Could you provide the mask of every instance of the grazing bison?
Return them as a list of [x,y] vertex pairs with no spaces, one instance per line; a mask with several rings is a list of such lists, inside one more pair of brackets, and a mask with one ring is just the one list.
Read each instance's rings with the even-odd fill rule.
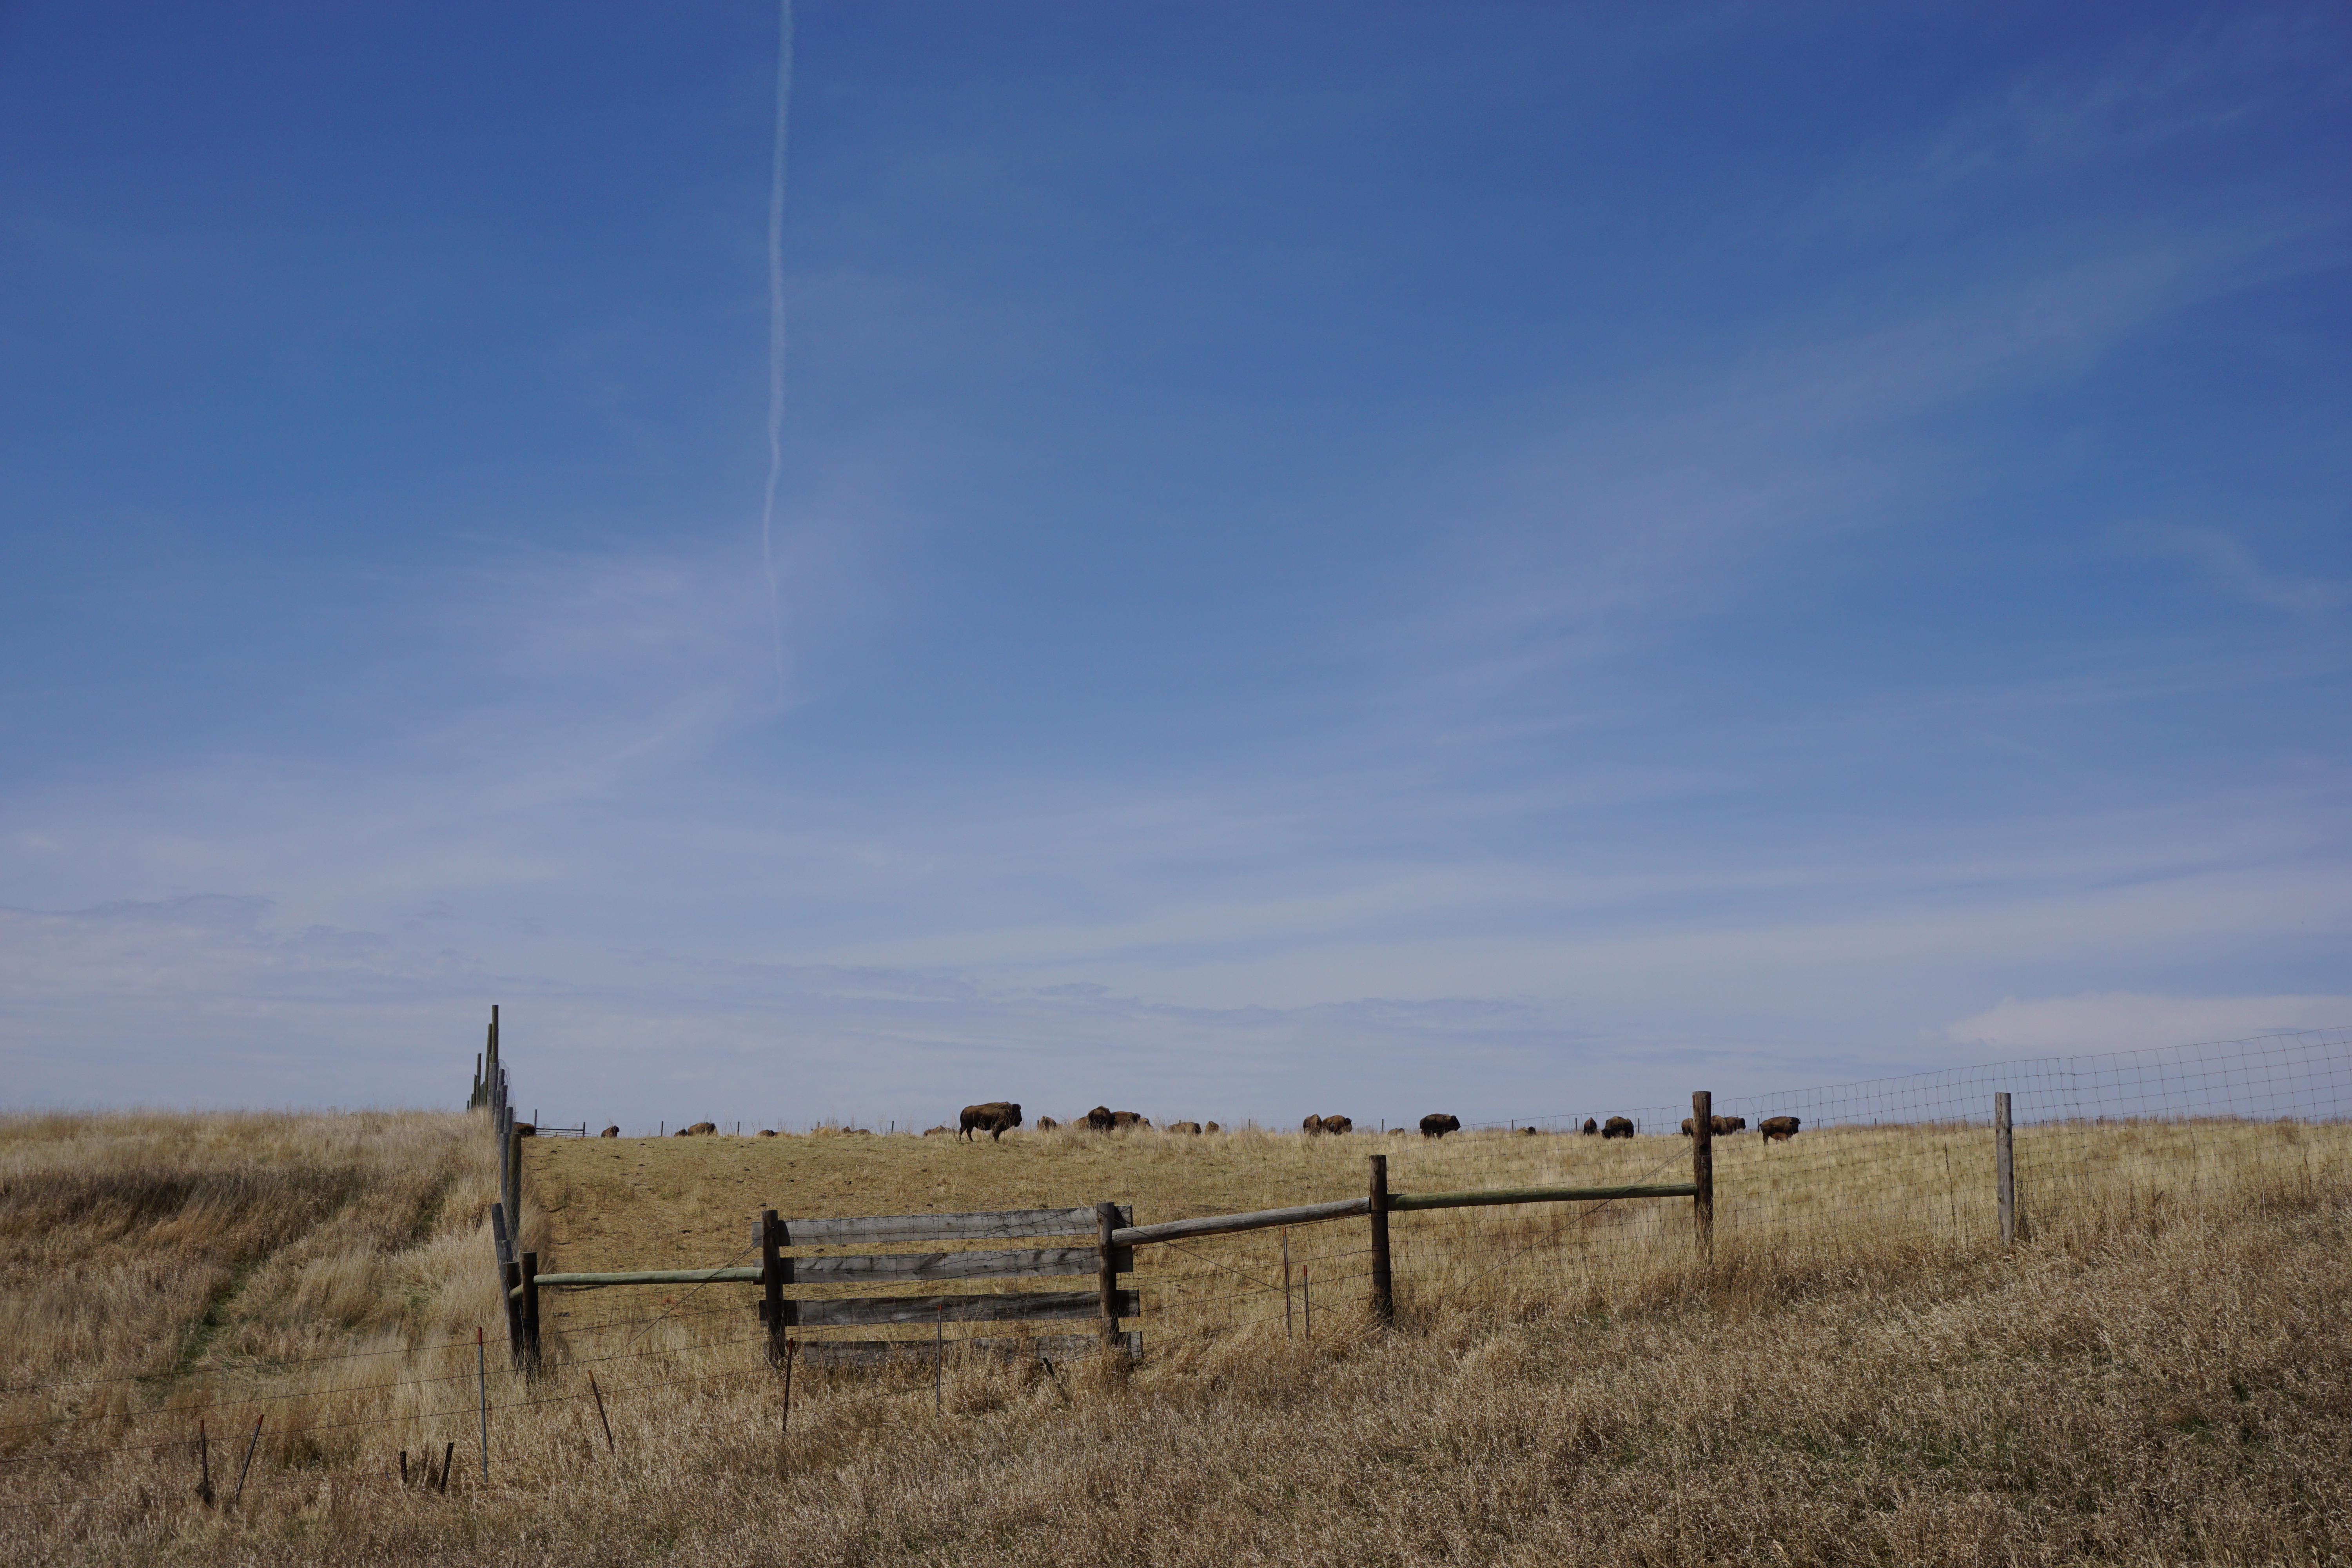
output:
[[701,1121],[694,1124],[686,1130],[688,1135],[695,1136],[716,1135],[718,1131],[716,1124],[709,1121]]
[[1533,1126],[1528,1126],[1521,1130],[1521,1136],[1533,1136],[1538,1135],[1538,1129]]
[[534,1123],[524,1121],[517,1121],[511,1124],[511,1130],[515,1135],[522,1137],[536,1137],[536,1128]]
[[1152,1125],[1148,1118],[1133,1111],[1118,1111],[1112,1113],[1113,1127],[1116,1131],[1138,1129],[1150,1129]]
[[1600,1132],[1600,1126],[1594,1119],[1589,1118],[1582,1124],[1581,1132],[1585,1135],[1592,1135]]
[[778,1136],[777,1131],[763,1129],[759,1131],[758,1136],[763,1138],[773,1138]]
[[921,1136],[928,1137],[943,1135],[955,1138],[958,1130],[944,1124],[939,1124],[924,1131]]
[[1435,1139],[1461,1130],[1461,1123],[1456,1116],[1447,1113],[1430,1113],[1420,1119],[1419,1131],[1426,1138]]
[[1085,1121],[1090,1130],[1107,1132],[1113,1130],[1117,1123],[1115,1114],[1106,1106],[1097,1106],[1087,1112]]
[[1794,1116],[1782,1115],[1765,1119],[1759,1125],[1759,1131],[1765,1142],[1784,1141],[1796,1135],[1800,1129],[1801,1119]]
[[1021,1107],[1018,1103],[999,1101],[966,1106],[961,1113],[959,1137],[971,1141],[977,1131],[990,1131],[992,1142],[1001,1140],[1002,1131],[1021,1126],[1023,1118]]
[[1171,1133],[1198,1135],[1202,1131],[1202,1125],[1196,1121],[1186,1121],[1169,1124],[1164,1131]]
[[1321,1132],[1332,1135],[1349,1133],[1352,1129],[1352,1121],[1349,1117],[1338,1115],[1327,1115],[1321,1119]]
[[1204,1131],[1213,1134],[1221,1132],[1223,1130],[1219,1123],[1213,1121],[1206,1124]]
[[1318,1135],[1324,1131],[1323,1119],[1320,1115],[1311,1114],[1302,1121],[1302,1132],[1308,1136]]
[[1632,1120],[1620,1116],[1613,1116],[1607,1121],[1601,1134],[1605,1139],[1620,1138],[1630,1139],[1635,1136],[1635,1127]]
[[1037,1131],[1051,1131],[1056,1130],[1061,1124],[1055,1119],[1048,1116],[1041,1118],[1035,1125]]
[[617,1125],[608,1125],[599,1135],[604,1138],[613,1138],[617,1139],[620,1135],[620,1131]]

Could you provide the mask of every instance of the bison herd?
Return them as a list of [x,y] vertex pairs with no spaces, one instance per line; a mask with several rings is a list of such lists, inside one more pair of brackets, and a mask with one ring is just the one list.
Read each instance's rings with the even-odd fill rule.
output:
[[[939,1125],[926,1131],[925,1137],[945,1135],[970,1142],[985,1131],[993,1142],[1024,1124],[1022,1107],[1015,1101],[992,1101],[963,1107],[957,1128]],[[1097,1133],[1151,1130],[1151,1121],[1139,1113],[1097,1106],[1068,1125]],[[1588,1117],[1577,1131],[1606,1139],[1634,1138],[1637,1124],[1624,1116],[1612,1116],[1602,1124]],[[1354,1123],[1349,1116],[1308,1115],[1301,1124],[1302,1133],[1308,1136],[1342,1135],[1352,1132]],[[1800,1131],[1801,1119],[1780,1114],[1762,1120],[1756,1129],[1765,1142],[1788,1141]],[[1421,1118],[1417,1128],[1423,1138],[1439,1139],[1463,1130],[1458,1116],[1433,1112]],[[1710,1136],[1726,1137],[1748,1129],[1745,1117],[1716,1115],[1709,1118]],[[1181,1121],[1169,1123],[1163,1131],[1171,1134],[1196,1135],[1224,1131],[1219,1123]],[[719,1132],[715,1123],[703,1121],[678,1128],[675,1137],[710,1136]],[[1053,1131],[1064,1125],[1052,1117],[1042,1117],[1035,1125],[1038,1131]],[[1695,1136],[1696,1118],[1685,1118],[1680,1125],[1684,1136]],[[600,1133],[603,1138],[619,1138],[619,1127],[610,1124]],[[516,1132],[529,1137],[536,1131],[529,1123],[517,1123]],[[1511,1130],[1523,1135],[1534,1135],[1538,1130],[1531,1126]],[[772,1130],[763,1130],[757,1135],[767,1139],[778,1136]],[[1392,1135],[1410,1136],[1408,1128],[1392,1129]]]

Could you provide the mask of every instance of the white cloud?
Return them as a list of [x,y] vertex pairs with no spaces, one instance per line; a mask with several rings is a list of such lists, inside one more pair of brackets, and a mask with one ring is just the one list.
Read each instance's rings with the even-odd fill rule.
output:
[[2083,1053],[2180,1045],[2312,1028],[2333,1028],[2352,1025],[2352,994],[2201,997],[2122,992],[2086,992],[2075,995],[2026,1000],[2006,998],[1995,1006],[1945,1026],[1941,1035],[1948,1042],[2006,1051]]

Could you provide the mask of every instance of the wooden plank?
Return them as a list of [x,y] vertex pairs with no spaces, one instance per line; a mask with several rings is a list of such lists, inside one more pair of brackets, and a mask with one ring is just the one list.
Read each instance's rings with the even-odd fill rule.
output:
[[[822,1257],[795,1259],[794,1283],[950,1280],[1082,1276],[1096,1273],[1099,1258],[1095,1247],[997,1251],[909,1253],[891,1255]],[[1118,1266],[1120,1272],[1133,1271],[1132,1248],[1120,1248]]]
[[606,1286],[724,1283],[731,1282],[758,1283],[762,1271],[757,1267],[739,1267],[712,1269],[654,1270],[604,1272],[546,1273],[537,1277],[540,1287],[591,1288]]
[[1115,1232],[1112,1238],[1117,1245],[1133,1246],[1360,1215],[1368,1212],[1369,1197],[1361,1196],[1334,1202],[1279,1209],[1163,1222],[1145,1226],[1127,1226]]
[[[900,1341],[802,1341],[798,1347],[797,1359],[811,1365],[875,1367],[899,1362],[911,1365],[931,1365],[940,1352],[935,1341],[904,1340]],[[1034,1336],[991,1336],[945,1341],[943,1349],[950,1361],[961,1355],[982,1355],[1012,1360],[1025,1353],[1057,1362],[1080,1360],[1099,1352],[1103,1345],[1098,1334],[1091,1333]],[[1130,1359],[1141,1358],[1141,1331],[1129,1331],[1119,1336]]]
[[856,1246],[940,1241],[980,1241],[1066,1235],[1092,1237],[1096,1230],[1095,1210],[1091,1205],[1073,1208],[800,1219],[786,1220],[787,1245],[796,1247]]
[[[1097,1272],[1099,1254],[1095,1247],[1006,1251],[914,1253],[889,1255],[779,1258],[780,1288],[808,1285],[1090,1276]],[[713,1269],[546,1273],[537,1277],[541,1287],[588,1288],[622,1285],[762,1282],[761,1268],[746,1266]],[[1118,1268],[1122,1273],[1134,1269],[1132,1248],[1118,1248]],[[788,1300],[786,1321],[792,1322]]]
[[[800,1303],[803,1328],[896,1323],[934,1323],[940,1321],[986,1321],[1094,1320],[1099,1315],[1101,1304],[1097,1291],[1086,1291],[852,1298],[804,1300]],[[1140,1317],[1139,1300],[1137,1291],[1118,1291],[1118,1317]]]
[[1455,1193],[1391,1193],[1386,1205],[1391,1212],[1539,1203],[1601,1201],[1626,1198],[1669,1197],[1695,1197],[1697,1189],[1691,1183],[1591,1187],[1541,1187],[1498,1189]]

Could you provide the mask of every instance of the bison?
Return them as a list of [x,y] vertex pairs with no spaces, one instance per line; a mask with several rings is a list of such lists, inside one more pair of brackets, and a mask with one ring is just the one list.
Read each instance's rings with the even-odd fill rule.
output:
[[1204,1131],[1209,1134],[1220,1133],[1223,1130],[1220,1124],[1214,1121],[1211,1121],[1206,1124]]
[[702,1121],[693,1124],[686,1130],[687,1135],[695,1136],[716,1135],[718,1131],[715,1122]]
[[1041,1118],[1035,1125],[1037,1131],[1051,1131],[1056,1130],[1061,1124],[1055,1119],[1048,1116]]
[[1117,1125],[1115,1114],[1106,1106],[1097,1106],[1087,1113],[1085,1121],[1091,1131],[1108,1132]]
[[1126,1131],[1137,1129],[1150,1129],[1152,1125],[1147,1117],[1132,1111],[1117,1111],[1112,1113],[1113,1127],[1115,1131]]
[[1323,1118],[1318,1114],[1310,1114],[1302,1121],[1302,1132],[1307,1135],[1319,1135],[1323,1131]]
[[1184,1121],[1169,1124],[1164,1130],[1170,1133],[1197,1135],[1203,1130],[1198,1121]]
[[1587,1118],[1581,1126],[1581,1134],[1586,1135],[1593,1135],[1600,1131],[1600,1125],[1594,1119]]
[[1613,1116],[1607,1121],[1601,1134],[1604,1139],[1631,1138],[1635,1136],[1635,1125],[1631,1120],[1622,1116]]
[[617,1125],[608,1125],[599,1135],[604,1138],[611,1138],[617,1139],[620,1135],[620,1131]]
[[534,1137],[537,1131],[534,1123],[518,1121],[511,1124],[511,1131],[517,1137]]
[[775,1130],[763,1129],[759,1131],[758,1136],[763,1138],[773,1138],[779,1136]]
[[[1745,1118],[1718,1115],[1710,1115],[1709,1121],[1711,1135],[1717,1137],[1727,1136],[1746,1128]],[[1695,1136],[1695,1118],[1685,1118],[1681,1125],[1681,1131],[1685,1136]]]
[[971,1141],[976,1131],[989,1131],[992,1141],[1000,1141],[1003,1131],[1021,1126],[1023,1118],[1021,1107],[1018,1103],[999,1101],[967,1106],[961,1111],[959,1137]]
[[1350,1118],[1339,1115],[1326,1115],[1321,1120],[1321,1131],[1326,1134],[1344,1134],[1352,1131],[1352,1121]]
[[1800,1129],[1801,1119],[1795,1116],[1782,1115],[1765,1119],[1759,1125],[1759,1135],[1767,1142],[1784,1141],[1796,1135]]
[[1461,1130],[1459,1118],[1450,1113],[1429,1113],[1419,1120],[1419,1131],[1426,1138],[1435,1139]]

